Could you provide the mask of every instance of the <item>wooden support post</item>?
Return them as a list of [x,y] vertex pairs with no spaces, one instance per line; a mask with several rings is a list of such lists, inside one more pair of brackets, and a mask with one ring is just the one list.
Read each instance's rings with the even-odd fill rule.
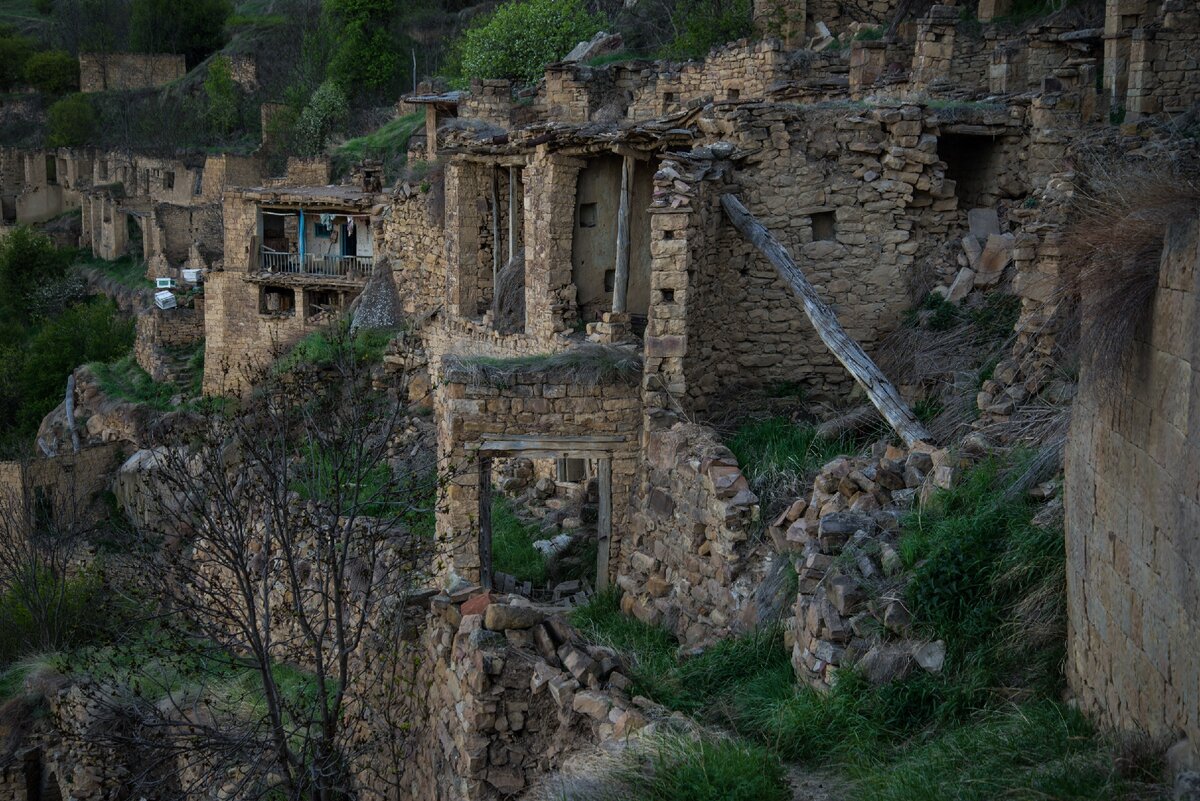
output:
[[500,230],[500,213],[498,191],[498,173],[494,166],[492,170],[491,195],[491,204],[493,216],[492,227],[492,248],[493,252],[492,267],[492,297],[493,319],[498,310],[497,303],[497,291],[498,275],[500,267],[500,244],[499,240]]
[[612,311],[617,312],[626,312],[630,252],[630,198],[634,160],[632,156],[627,155],[623,157],[617,226],[616,257]]
[[510,263],[515,256],[516,238],[516,213],[515,209],[516,195],[517,167],[510,165],[508,169],[508,259]]
[[722,207],[737,230],[759,249],[802,300],[806,314],[824,343],[865,391],[870,401],[909,447],[919,442],[932,442],[931,436],[893,385],[857,342],[844,331],[834,312],[821,298],[787,251],[733,194],[726,194],[721,197]]
[[481,457],[478,461],[479,523],[478,547],[480,566],[480,585],[486,589],[492,589],[493,585],[492,529],[491,510],[492,503],[491,480],[492,459]]
[[611,458],[604,457],[597,460],[599,506],[597,526],[597,536],[598,544],[596,570],[596,591],[604,591],[608,586],[610,547],[612,528],[612,491]]

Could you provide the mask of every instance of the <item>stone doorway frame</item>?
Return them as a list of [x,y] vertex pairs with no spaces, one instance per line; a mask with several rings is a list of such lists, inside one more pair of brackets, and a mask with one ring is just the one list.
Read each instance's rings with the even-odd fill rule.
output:
[[612,529],[612,462],[614,451],[628,439],[620,435],[562,436],[544,435],[514,435],[482,434],[479,442],[467,448],[476,451],[478,463],[478,519],[479,523],[478,546],[481,585],[488,590],[493,588],[491,506],[492,497],[491,482],[492,461],[496,458],[521,456],[532,459],[555,459],[578,458],[597,460],[599,506],[597,524],[596,592],[607,590]]

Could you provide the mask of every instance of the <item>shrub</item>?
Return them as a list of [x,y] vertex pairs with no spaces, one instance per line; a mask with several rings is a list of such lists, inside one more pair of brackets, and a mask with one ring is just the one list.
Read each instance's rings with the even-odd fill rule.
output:
[[56,248],[48,237],[26,226],[19,226],[0,239],[0,312],[6,320],[24,322],[31,318],[30,301],[38,288],[59,280],[65,275],[69,260],[69,254]]
[[191,0],[181,3],[176,0],[132,0],[129,13],[130,39],[133,50],[146,53],[167,52],[184,54],[189,66],[197,64],[223,44],[223,28],[234,8],[229,0]]
[[338,83],[332,80],[327,80],[314,92],[309,102],[300,115],[295,130],[297,149],[304,155],[313,156],[323,151],[331,135],[344,124],[349,114],[349,107],[346,95]]
[[7,587],[0,587],[0,666],[38,652],[62,649],[94,642],[112,627],[113,604],[109,593],[105,592],[101,575],[92,570],[70,578],[48,575],[39,570],[36,578],[20,579]]
[[714,47],[730,41],[750,36],[753,31],[750,0],[688,0],[680,10],[679,32],[671,43],[666,46],[664,55],[671,58],[686,59],[702,58]]
[[31,39],[18,35],[10,26],[0,26],[0,91],[9,91],[21,83],[25,78],[25,66],[34,50],[34,44]]
[[38,53],[30,57],[24,66],[25,81],[40,92],[52,95],[62,95],[79,89],[79,62],[66,51],[58,50],[51,50]]
[[207,106],[206,114],[210,123],[215,131],[221,134],[228,134],[238,122],[238,103],[237,86],[232,78],[229,59],[224,56],[218,56],[211,61],[204,83]]
[[52,147],[73,147],[87,144],[96,127],[96,113],[88,98],[83,93],[75,93],[58,100],[48,110],[48,125],[49,129],[48,144]]
[[512,0],[502,5],[488,18],[471,26],[455,45],[463,79],[511,79],[531,84],[540,77],[545,65],[563,58],[579,41],[588,39],[602,28],[604,17],[588,11],[582,0]]
[[396,86],[406,71],[398,40],[390,30],[395,9],[394,0],[326,0],[325,6],[335,22],[334,47],[328,66],[328,75],[346,89],[377,91]]

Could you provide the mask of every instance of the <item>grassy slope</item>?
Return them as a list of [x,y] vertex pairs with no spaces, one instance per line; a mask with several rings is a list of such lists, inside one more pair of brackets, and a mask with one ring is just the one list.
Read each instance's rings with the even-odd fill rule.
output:
[[740,738],[767,747],[777,760],[835,768],[854,785],[853,799],[901,801],[940,799],[1045,798],[1085,800],[1155,797],[1152,765],[1118,765],[1114,744],[1095,734],[1081,715],[1058,701],[1062,686],[1063,556],[1061,532],[1031,525],[1032,510],[1022,503],[1001,502],[999,473],[987,464],[921,514],[908,518],[900,550],[915,570],[908,598],[918,634],[945,639],[948,645],[947,667],[937,676],[919,670],[903,680],[874,688],[851,671],[843,671],[833,691],[824,696],[796,682],[780,630],[766,630],[738,640],[723,641],[696,658],[678,661],[670,634],[620,615],[616,595],[604,596],[574,614],[575,623],[590,637],[629,654],[636,690],[666,705],[735,731]]

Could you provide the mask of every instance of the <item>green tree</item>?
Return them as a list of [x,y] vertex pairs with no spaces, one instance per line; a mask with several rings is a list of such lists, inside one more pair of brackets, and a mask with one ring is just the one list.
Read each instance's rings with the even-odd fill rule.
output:
[[49,130],[48,143],[51,147],[70,146],[81,146],[87,143],[96,128],[96,113],[88,98],[83,93],[75,93],[58,100],[48,110],[48,126]]
[[399,38],[394,31],[396,8],[395,0],[325,0],[326,12],[333,23],[333,49],[328,66],[328,76],[338,81],[346,92],[361,90],[378,91],[394,87],[402,76],[406,62],[401,58]]
[[348,102],[345,93],[335,80],[327,80],[314,92],[309,102],[302,112],[296,124],[295,136],[297,148],[302,155],[312,156],[321,153],[332,134],[346,121],[349,111]]
[[188,0],[184,3],[177,0],[132,0],[130,15],[130,39],[133,49],[142,52],[168,52],[184,54],[189,66],[196,65],[211,53],[220,48],[224,42],[224,25],[234,9],[230,0]]
[[24,70],[25,81],[40,92],[51,95],[62,95],[79,89],[79,62],[67,52],[62,50],[51,50],[36,53],[27,60]]
[[13,27],[8,25],[0,25],[0,91],[8,91],[20,84],[25,78],[25,65],[34,51],[34,43],[26,37],[19,35]]
[[69,262],[69,256],[66,251],[58,250],[49,238],[26,226],[18,226],[0,240],[0,314],[7,323],[25,324],[30,320],[30,304],[34,294],[38,289],[58,281],[65,275]]
[[675,38],[665,49],[664,55],[671,58],[687,59],[702,58],[714,47],[738,39],[748,37],[753,33],[753,26],[750,0],[688,0],[678,9],[681,16],[678,22],[679,32]]
[[216,132],[223,135],[231,132],[238,122],[238,96],[237,87],[232,77],[229,59],[222,55],[213,59],[209,66],[204,85],[207,102],[206,114],[211,125]]
[[78,366],[91,362],[111,362],[128,353],[134,341],[134,322],[121,314],[113,301],[107,298],[94,298],[89,301],[71,306],[56,317],[45,322],[30,339],[27,345],[20,380],[23,402],[16,421],[26,431],[34,432],[44,416],[56,406],[61,399],[67,377]]
[[580,41],[588,39],[602,28],[604,21],[603,15],[589,13],[582,0],[514,0],[500,6],[490,17],[470,27],[456,44],[456,53],[461,65],[462,78],[471,79],[495,79],[506,78],[532,83],[540,77],[545,65],[562,58]]

